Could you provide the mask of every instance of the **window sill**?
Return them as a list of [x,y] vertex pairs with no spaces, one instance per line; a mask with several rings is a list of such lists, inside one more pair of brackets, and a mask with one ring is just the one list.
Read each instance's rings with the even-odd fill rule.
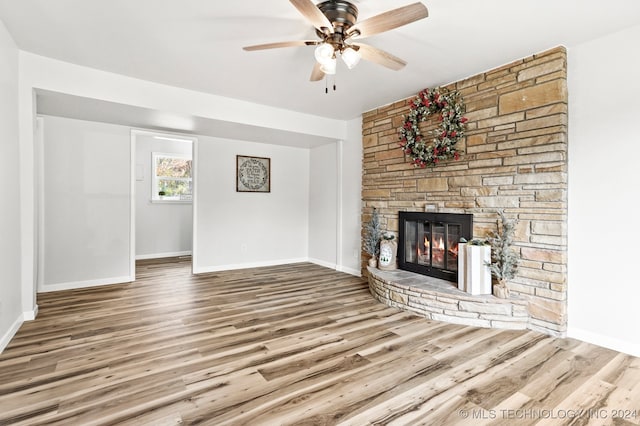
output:
[[192,204],[192,200],[165,200],[153,199],[149,201],[152,204]]

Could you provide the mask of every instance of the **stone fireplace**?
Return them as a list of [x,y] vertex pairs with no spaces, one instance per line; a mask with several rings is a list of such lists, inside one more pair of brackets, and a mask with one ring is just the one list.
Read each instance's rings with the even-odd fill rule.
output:
[[[459,91],[463,96],[468,118],[466,136],[457,143],[463,153],[459,160],[443,162],[432,168],[415,168],[408,162],[398,144],[398,129],[403,123],[413,96],[363,114],[362,224],[370,220],[374,206],[379,213],[383,229],[398,235],[402,232],[399,211],[448,213],[473,215],[471,238],[485,238],[489,232],[497,230],[497,209],[503,210],[507,217],[518,220],[514,246],[521,260],[517,276],[507,284],[513,298],[500,303],[490,296],[479,297],[459,295],[451,284],[444,293],[435,283],[441,279],[399,270],[394,279],[391,272],[372,270],[384,287],[370,289],[381,299],[388,294],[390,302],[434,319],[447,320],[456,309],[465,308],[459,316],[469,324],[493,326],[503,320],[496,317],[507,313],[526,319],[526,328],[560,336],[565,336],[567,320],[567,248],[567,123],[566,50],[558,47],[448,85],[447,89]],[[429,306],[420,305],[416,295],[436,302]],[[363,275],[370,276],[366,264],[367,255],[362,255]],[[425,122],[421,133],[425,134],[434,123]],[[403,285],[390,290],[398,280]]]
[[469,214],[438,213],[422,212],[408,212],[400,211],[399,216],[399,232],[398,265],[401,269],[456,282],[458,278],[458,244],[461,238],[468,240],[472,239],[473,215]]

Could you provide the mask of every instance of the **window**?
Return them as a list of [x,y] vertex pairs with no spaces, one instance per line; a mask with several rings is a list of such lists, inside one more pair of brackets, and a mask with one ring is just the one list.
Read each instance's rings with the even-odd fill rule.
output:
[[192,201],[192,159],[189,155],[157,153],[152,154],[153,167],[152,182],[152,200],[163,201]]

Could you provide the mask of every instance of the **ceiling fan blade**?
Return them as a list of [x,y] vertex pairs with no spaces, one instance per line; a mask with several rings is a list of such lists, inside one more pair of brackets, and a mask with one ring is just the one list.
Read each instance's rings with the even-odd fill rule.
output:
[[333,33],[333,26],[326,16],[323,13],[311,0],[289,0],[307,20],[316,28],[323,32],[323,28],[327,29],[329,33]]
[[310,81],[318,81],[323,79],[325,75],[323,71],[321,69],[321,65],[317,62],[316,62],[311,74],[310,79]]
[[350,28],[347,34],[347,38],[350,37],[356,38],[361,37],[366,37],[390,30],[416,21],[428,17],[428,11],[425,5],[418,2],[413,4],[388,11],[378,15],[374,16],[356,24]]
[[270,49],[276,48],[293,47],[299,46],[316,45],[320,43],[318,41],[302,40],[299,41],[295,41],[279,42],[248,46],[243,47],[243,50],[248,51],[252,51]]
[[360,47],[358,51],[363,59],[367,60],[397,71],[403,68],[407,63],[401,59],[389,53],[366,44],[353,45]]

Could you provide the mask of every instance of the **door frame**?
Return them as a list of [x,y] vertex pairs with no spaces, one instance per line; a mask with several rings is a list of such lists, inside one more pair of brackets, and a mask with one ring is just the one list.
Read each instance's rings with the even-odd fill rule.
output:
[[192,143],[192,235],[191,262],[192,274],[196,264],[196,239],[197,231],[196,210],[197,203],[196,188],[197,184],[196,179],[197,155],[198,137],[194,135],[168,131],[162,131],[134,128],[130,131],[130,204],[130,241],[129,245],[130,255],[130,271],[131,281],[135,281],[136,277],[136,170],[137,166],[136,159],[136,141],[138,136],[154,136],[170,138]]

